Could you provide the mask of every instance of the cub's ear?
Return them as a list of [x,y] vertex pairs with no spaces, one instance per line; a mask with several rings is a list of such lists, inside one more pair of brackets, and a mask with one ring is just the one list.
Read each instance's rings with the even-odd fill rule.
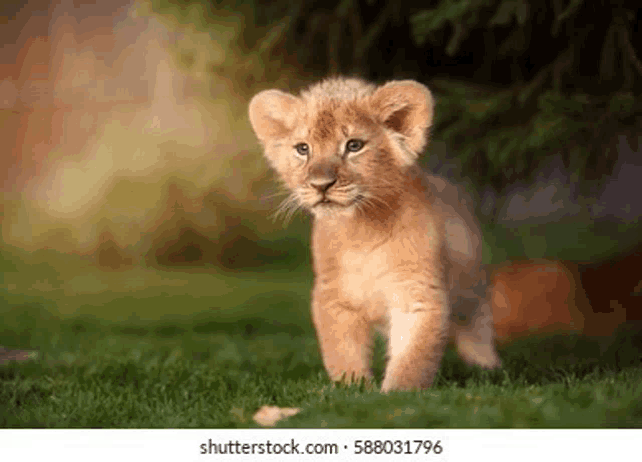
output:
[[433,98],[428,88],[417,82],[410,80],[392,81],[378,88],[371,97],[371,106],[381,123],[404,137],[406,146],[415,154],[422,151],[427,142],[428,130],[432,123],[433,117]]
[[302,103],[300,99],[287,93],[277,90],[266,90],[259,93],[253,97],[249,105],[249,116],[251,124],[259,140],[264,143],[270,139],[283,137],[292,129],[296,120]]

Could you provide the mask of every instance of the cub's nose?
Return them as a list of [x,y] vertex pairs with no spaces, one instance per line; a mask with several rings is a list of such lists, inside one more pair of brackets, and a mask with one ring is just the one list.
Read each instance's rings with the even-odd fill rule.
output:
[[325,192],[333,185],[337,182],[337,178],[322,177],[324,178],[316,178],[309,180],[309,185],[321,192]]

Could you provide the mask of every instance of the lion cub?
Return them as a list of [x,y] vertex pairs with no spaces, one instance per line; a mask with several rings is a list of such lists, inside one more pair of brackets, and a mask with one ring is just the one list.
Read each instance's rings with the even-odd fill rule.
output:
[[[308,209],[313,215],[312,248],[315,280],[312,296],[312,314],[325,366],[332,380],[371,380],[370,364],[373,326],[388,338],[388,361],[381,391],[419,389],[430,387],[438,369],[449,335],[454,336],[459,352],[467,362],[495,368],[500,362],[493,345],[492,315],[486,291],[486,276],[481,267],[481,233],[476,220],[455,186],[440,177],[424,174],[415,162],[427,142],[427,133],[433,118],[433,99],[428,89],[415,81],[393,81],[378,87],[358,79],[332,78],[312,86],[297,97],[274,89],[263,91],[254,97],[249,106],[250,121],[268,160],[292,193],[286,204]],[[451,307],[467,321],[461,325],[451,320]]]

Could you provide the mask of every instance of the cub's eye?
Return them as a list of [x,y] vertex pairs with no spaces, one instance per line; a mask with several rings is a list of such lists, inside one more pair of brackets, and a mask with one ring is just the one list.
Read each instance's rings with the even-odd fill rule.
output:
[[346,143],[346,147],[347,151],[352,152],[356,152],[360,151],[363,147],[365,143],[361,140],[355,139],[351,139]]
[[305,143],[300,143],[295,146],[296,151],[299,155],[304,156],[308,156],[309,154],[309,145]]

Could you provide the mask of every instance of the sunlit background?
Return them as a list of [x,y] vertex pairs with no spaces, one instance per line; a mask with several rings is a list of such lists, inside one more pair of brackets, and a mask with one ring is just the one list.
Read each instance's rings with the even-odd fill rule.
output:
[[216,204],[207,203],[206,197],[214,191],[232,203],[242,204],[259,199],[250,180],[263,175],[265,168],[246,118],[246,106],[251,90],[230,76],[213,74],[212,67],[224,68],[241,54],[236,45],[244,21],[240,13],[224,13],[216,23],[206,25],[197,6],[184,9],[182,22],[171,14],[153,14],[150,2],[30,2],[21,7],[8,25],[2,26],[3,38],[0,93],[2,148],[1,166],[3,202],[2,236],[5,243],[30,250],[46,247],[64,252],[93,253],[100,242],[107,240],[130,253],[134,261],[150,250],[155,235],[174,218],[178,207],[188,214],[195,228],[215,234],[223,229],[216,212]]

